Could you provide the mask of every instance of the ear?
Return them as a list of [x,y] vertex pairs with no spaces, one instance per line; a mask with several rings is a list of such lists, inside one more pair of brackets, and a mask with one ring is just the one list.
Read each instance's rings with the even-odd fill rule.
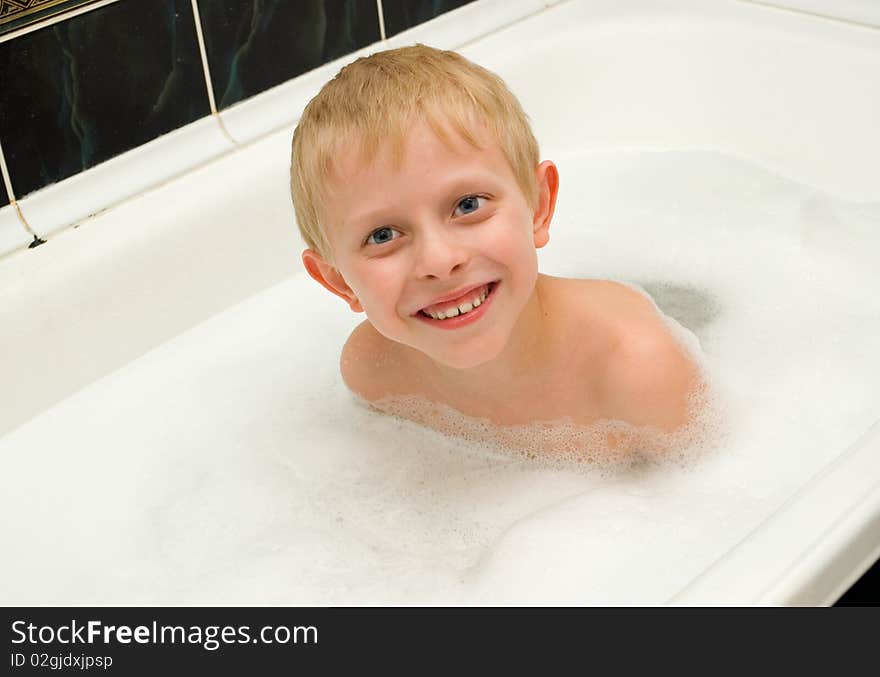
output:
[[544,161],[539,164],[536,170],[536,177],[538,189],[538,198],[537,205],[533,218],[533,231],[535,248],[541,248],[549,242],[549,228],[554,213],[559,184],[558,170],[552,161]]
[[310,276],[331,292],[346,301],[354,312],[363,312],[363,308],[352,289],[348,285],[339,271],[329,263],[317,252],[311,249],[306,249],[301,256],[305,267]]

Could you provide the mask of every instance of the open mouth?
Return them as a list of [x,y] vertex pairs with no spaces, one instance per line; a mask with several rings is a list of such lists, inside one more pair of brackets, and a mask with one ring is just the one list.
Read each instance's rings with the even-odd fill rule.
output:
[[437,304],[421,310],[415,314],[419,317],[437,323],[451,322],[458,324],[470,315],[482,314],[479,310],[490,298],[499,284],[497,280],[488,283],[479,288],[475,289],[457,303],[449,303]]

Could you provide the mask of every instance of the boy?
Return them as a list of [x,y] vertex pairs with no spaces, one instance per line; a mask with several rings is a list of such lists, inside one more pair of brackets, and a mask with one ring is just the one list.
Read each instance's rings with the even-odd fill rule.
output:
[[606,434],[604,441],[618,451],[630,449],[643,432],[672,433],[689,422],[689,398],[701,383],[699,369],[672,335],[651,300],[627,286],[609,281],[556,278],[538,273],[536,249],[547,245],[558,189],[558,172],[552,161],[539,162],[537,143],[522,107],[497,76],[456,54],[419,45],[373,54],[344,67],[307,106],[293,136],[291,187],[299,227],[308,247],[301,257],[310,276],[368,318],[355,329],[342,350],[341,372],[348,389],[380,410],[396,413],[448,433],[458,433],[457,423],[439,414],[444,405],[471,419],[486,419],[498,429],[551,421],[583,426],[616,421],[626,425]]

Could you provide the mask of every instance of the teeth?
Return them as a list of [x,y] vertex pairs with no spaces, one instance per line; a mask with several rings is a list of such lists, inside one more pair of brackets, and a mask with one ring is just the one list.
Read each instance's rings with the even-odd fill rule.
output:
[[437,312],[431,311],[423,311],[433,318],[441,320],[455,317],[461,314],[465,314],[477,307],[479,307],[486,298],[488,294],[488,285],[478,296],[474,297],[471,301],[465,302],[456,307],[451,308],[444,311]]

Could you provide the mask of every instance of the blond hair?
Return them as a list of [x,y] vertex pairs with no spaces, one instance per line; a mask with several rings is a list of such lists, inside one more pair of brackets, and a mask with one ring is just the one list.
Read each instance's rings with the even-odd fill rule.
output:
[[358,142],[362,158],[372,157],[382,142],[391,142],[395,162],[400,162],[408,129],[416,119],[424,119],[443,142],[450,142],[446,130],[450,127],[471,145],[480,147],[476,126],[485,125],[505,156],[528,203],[534,207],[537,203],[536,168],[539,160],[538,145],[522,107],[500,77],[451,51],[439,50],[419,44],[362,57],[341,69],[307,105],[293,135],[291,165],[291,192],[298,226],[307,245],[331,261],[331,252],[322,219],[321,203],[325,196],[324,186],[332,170],[332,159],[337,152],[351,152],[353,142]]

